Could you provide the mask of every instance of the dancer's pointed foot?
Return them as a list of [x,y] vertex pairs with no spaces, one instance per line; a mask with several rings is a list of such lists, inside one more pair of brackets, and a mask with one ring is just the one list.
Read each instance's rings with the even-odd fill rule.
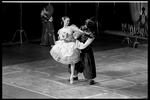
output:
[[70,80],[70,84],[73,84],[73,77],[71,75]]

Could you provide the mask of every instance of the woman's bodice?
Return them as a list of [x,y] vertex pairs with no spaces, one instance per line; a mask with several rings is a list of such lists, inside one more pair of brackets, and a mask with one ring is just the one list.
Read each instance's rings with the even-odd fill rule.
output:
[[68,41],[73,42],[75,41],[77,36],[79,35],[76,35],[80,33],[78,32],[76,32],[74,31],[78,29],[73,27],[75,26],[70,26],[60,29],[58,33],[60,38],[60,39],[70,42]]

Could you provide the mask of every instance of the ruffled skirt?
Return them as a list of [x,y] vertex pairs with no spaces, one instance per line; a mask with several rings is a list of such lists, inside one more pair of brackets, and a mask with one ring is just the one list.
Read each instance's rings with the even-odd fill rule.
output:
[[80,62],[80,50],[76,48],[75,47],[75,42],[67,42],[59,40],[58,42],[57,40],[55,44],[50,51],[50,53],[53,58],[54,59],[58,62],[62,63],[63,64],[74,64],[78,62],[79,60]]

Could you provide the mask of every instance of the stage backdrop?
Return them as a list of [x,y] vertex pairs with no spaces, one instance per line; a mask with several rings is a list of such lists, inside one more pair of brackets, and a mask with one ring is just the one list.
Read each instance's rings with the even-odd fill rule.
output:
[[[54,7],[53,20],[55,32],[56,35],[59,28],[60,30],[61,26],[60,24],[61,20],[61,17],[66,15],[70,17],[71,19],[71,24],[75,24],[79,27],[84,24],[85,20],[88,18],[94,17],[93,18],[92,20],[95,20],[95,16],[98,16],[98,20],[100,24],[100,30],[104,31],[105,30],[121,30],[121,23],[123,22],[130,23],[132,22],[131,19],[129,3],[99,3],[98,13],[96,13],[96,7],[97,3],[52,3],[50,4]],[[44,7],[48,5],[48,3],[22,3],[22,9],[20,7],[20,3],[2,3],[2,19],[3,23],[2,28],[2,42],[9,42],[13,37],[16,31],[16,30],[20,29],[20,20],[22,20],[22,28],[25,31],[28,38],[29,39],[40,38],[42,33],[42,22],[40,16],[41,11],[43,8]],[[22,19],[20,17],[20,13],[22,10]],[[15,37],[19,39],[19,34]],[[66,8],[67,6],[67,10]]]

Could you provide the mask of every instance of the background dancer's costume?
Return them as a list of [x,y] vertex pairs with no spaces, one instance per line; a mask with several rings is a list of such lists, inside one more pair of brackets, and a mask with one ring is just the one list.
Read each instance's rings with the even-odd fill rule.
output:
[[49,46],[54,45],[55,39],[54,29],[52,15],[54,11],[53,6],[49,4],[45,9],[45,12],[43,9],[42,13],[44,14],[41,14],[41,17],[43,25],[42,33],[41,40],[41,45],[51,45]]
[[142,11],[142,13],[139,17],[139,21],[138,19],[139,23],[139,27],[144,29],[144,35],[148,37],[148,17],[145,13],[144,10],[145,12],[145,8],[143,6]]

